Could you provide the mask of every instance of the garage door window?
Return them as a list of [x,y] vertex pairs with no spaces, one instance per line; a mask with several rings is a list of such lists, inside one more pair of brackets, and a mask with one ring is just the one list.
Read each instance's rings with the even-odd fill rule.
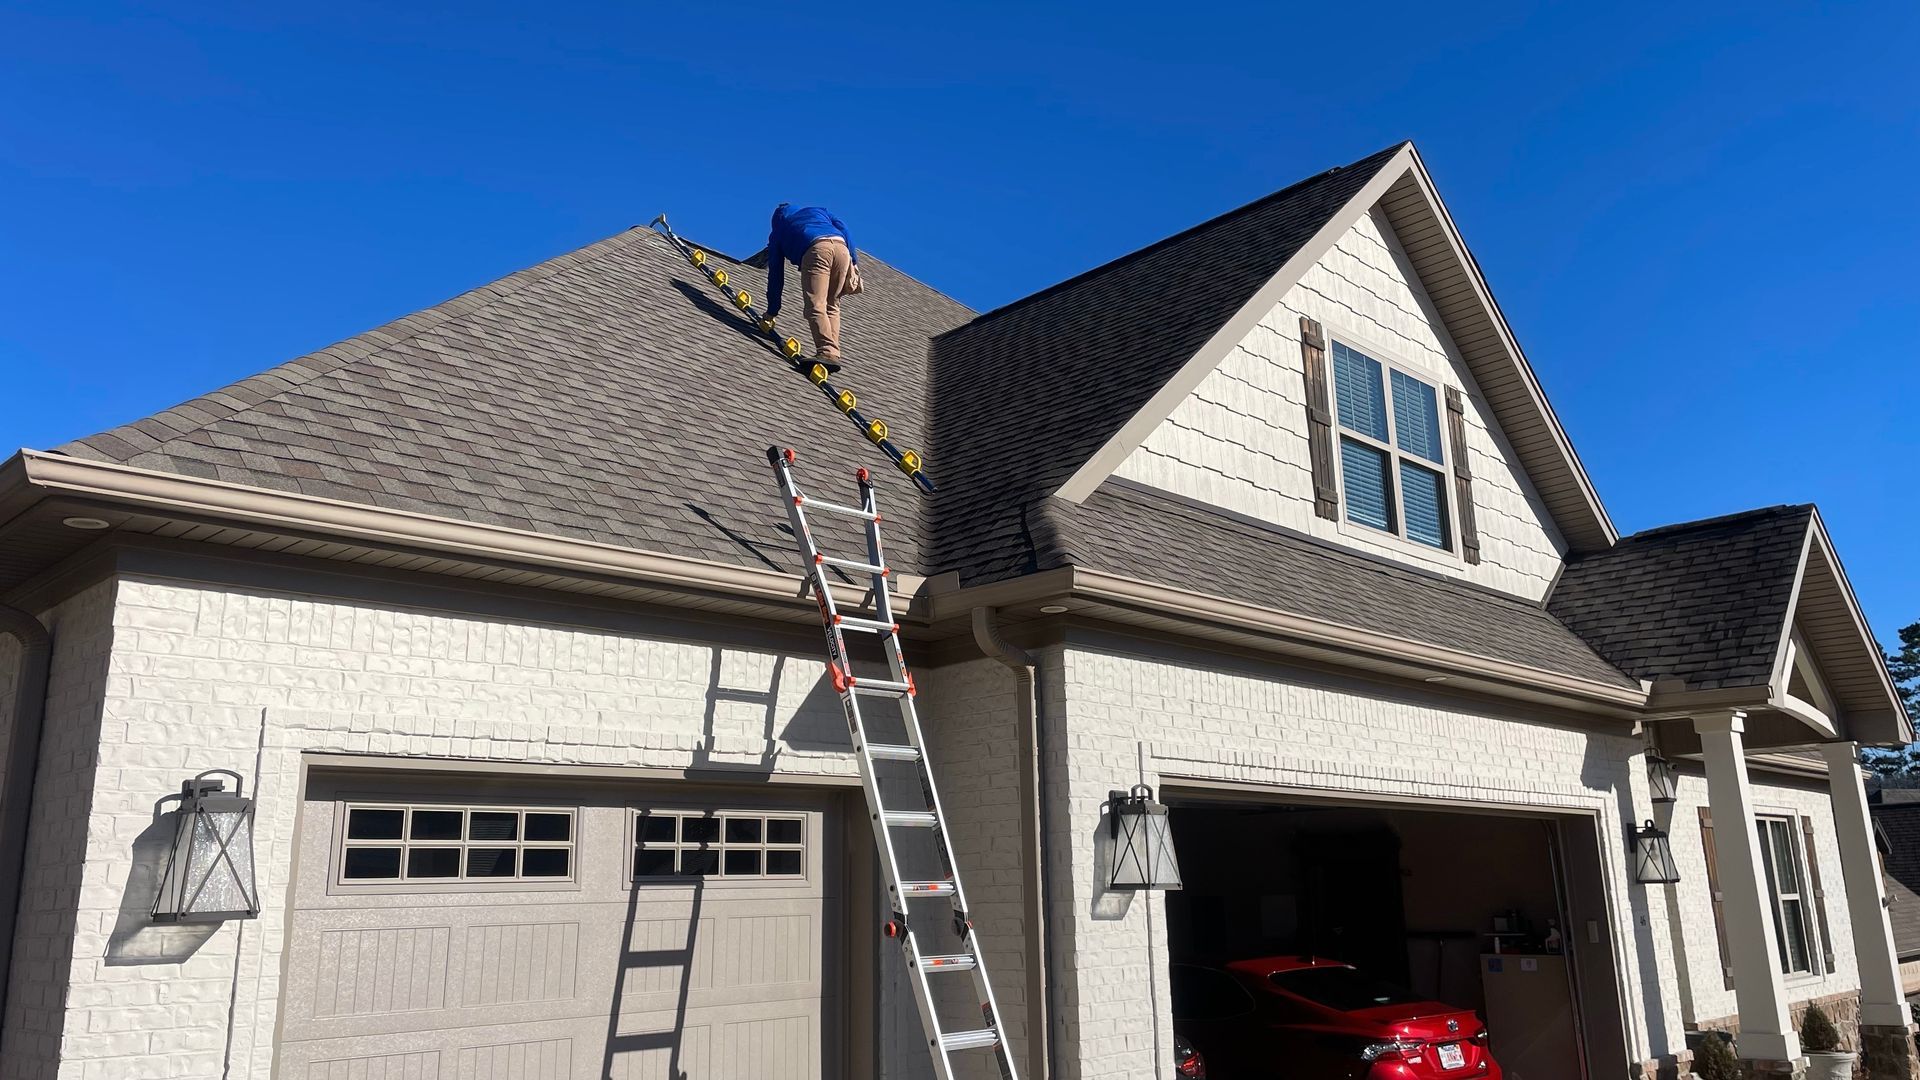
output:
[[796,878],[805,874],[805,827],[801,816],[699,811],[645,810],[635,813],[634,878],[641,879],[704,877],[751,878]]
[[350,804],[346,809],[346,826],[340,866],[342,884],[390,884],[398,882],[489,883],[520,881],[565,881],[573,876],[575,825],[574,811],[544,808],[421,806],[387,804]]

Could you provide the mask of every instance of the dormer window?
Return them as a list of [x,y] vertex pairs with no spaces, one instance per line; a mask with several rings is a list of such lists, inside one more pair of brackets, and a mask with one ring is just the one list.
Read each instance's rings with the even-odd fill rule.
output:
[[1443,430],[1436,386],[1335,340],[1331,346],[1339,436],[1339,455],[1345,520],[1441,550],[1453,550],[1452,525],[1447,490]]

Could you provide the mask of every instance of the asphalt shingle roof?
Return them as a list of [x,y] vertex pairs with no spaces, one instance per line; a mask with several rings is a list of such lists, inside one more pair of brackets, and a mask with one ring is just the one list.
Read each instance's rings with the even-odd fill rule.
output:
[[1903,961],[1920,956],[1920,802],[1887,797],[1897,794],[1904,796],[1914,793],[1889,789],[1870,808],[1874,823],[1885,841],[1883,872],[1888,884],[1890,903],[1888,908],[1897,954]]
[[[151,417],[59,448],[76,456],[744,565],[791,567],[792,554],[761,451],[771,443],[795,445],[823,494],[839,490],[841,469],[864,462],[887,482],[899,479],[840,415],[743,330],[743,320],[654,232],[636,228]],[[942,492],[922,500],[900,482],[887,488],[890,560],[910,573],[956,572],[969,584],[1070,564],[1142,578],[1619,686],[1632,682],[1539,606],[1111,482],[1078,506],[1050,495],[1399,150],[1395,147],[1304,182],[982,317],[862,251],[865,293],[846,302],[847,384],[904,446],[922,448]],[[737,283],[758,292],[761,271],[740,268]],[[784,307],[801,310],[795,279]]]
[[[790,565],[791,541],[779,532],[763,450],[772,443],[797,444],[820,480],[850,491],[843,463],[886,464],[813,388],[744,332],[744,321],[657,233],[635,228],[141,421],[61,447],[69,455],[725,562]],[[968,320],[971,311],[863,253],[866,293],[852,301],[843,340],[861,363],[848,375],[869,414],[887,419],[903,446],[925,445],[928,337]],[[922,502],[902,496],[888,506],[891,551],[905,566],[920,564]],[[800,311],[797,275],[790,275],[786,308]],[[743,270],[740,284],[758,293],[764,278]]]
[[1679,679],[1691,690],[1762,685],[1770,678],[1791,602],[1799,561],[1814,514],[1811,505],[1775,507],[1646,531],[1624,538],[1614,549],[1571,559],[1549,600],[1548,610],[1621,670],[1646,680]]

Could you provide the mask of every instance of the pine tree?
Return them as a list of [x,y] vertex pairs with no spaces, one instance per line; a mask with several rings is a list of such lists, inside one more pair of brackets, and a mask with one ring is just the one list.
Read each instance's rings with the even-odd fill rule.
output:
[[[1920,721],[1920,621],[1899,630],[1900,650],[1885,653],[1886,664],[1910,716]],[[1875,772],[1892,777],[1920,777],[1920,742],[1895,750],[1873,748],[1863,749],[1861,755],[1862,765]]]

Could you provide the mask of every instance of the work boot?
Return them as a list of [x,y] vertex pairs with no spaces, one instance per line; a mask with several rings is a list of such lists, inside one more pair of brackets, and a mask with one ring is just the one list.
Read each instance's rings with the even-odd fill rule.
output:
[[821,357],[817,357],[812,361],[821,365],[831,375],[839,372],[842,366],[839,362]]

